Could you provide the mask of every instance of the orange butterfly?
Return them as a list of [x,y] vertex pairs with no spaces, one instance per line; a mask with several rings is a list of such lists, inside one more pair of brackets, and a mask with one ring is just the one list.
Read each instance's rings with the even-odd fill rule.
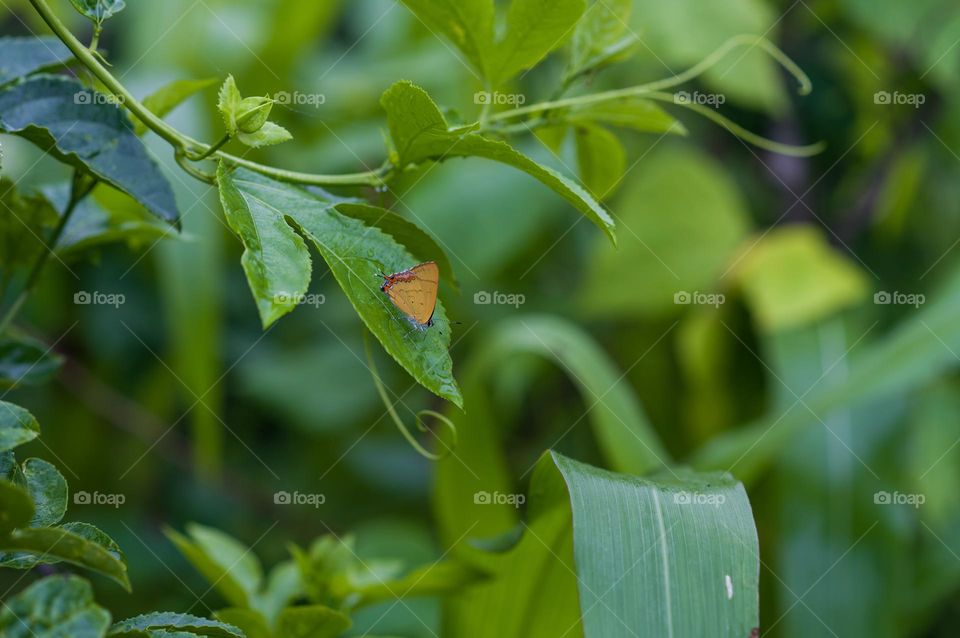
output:
[[425,330],[433,325],[433,316],[436,306],[439,283],[439,269],[435,261],[429,261],[390,275],[382,274],[384,281],[380,289],[418,330]]

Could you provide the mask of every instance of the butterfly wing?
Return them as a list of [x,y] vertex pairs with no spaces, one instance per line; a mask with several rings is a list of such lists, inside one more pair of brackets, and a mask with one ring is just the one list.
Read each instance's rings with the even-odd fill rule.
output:
[[416,323],[424,326],[429,324],[435,310],[439,283],[439,269],[435,262],[427,262],[411,268],[409,272],[412,276],[404,278],[393,283],[386,292],[393,304]]

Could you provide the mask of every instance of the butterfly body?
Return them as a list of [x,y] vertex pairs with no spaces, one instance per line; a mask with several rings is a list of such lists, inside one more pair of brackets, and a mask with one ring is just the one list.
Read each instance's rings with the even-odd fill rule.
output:
[[382,274],[384,279],[381,290],[404,315],[415,328],[422,331],[432,326],[439,284],[439,269],[435,262],[428,261],[403,271],[388,275]]

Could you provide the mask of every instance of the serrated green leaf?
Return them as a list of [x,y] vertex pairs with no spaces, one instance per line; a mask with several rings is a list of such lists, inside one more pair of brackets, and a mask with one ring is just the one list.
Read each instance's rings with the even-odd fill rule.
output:
[[481,76],[487,77],[492,50],[494,15],[494,4],[492,0],[402,0],[404,4],[420,19],[431,32],[442,35],[451,41],[460,50]]
[[102,638],[110,622],[110,613],[94,603],[92,589],[88,582],[76,576],[50,576],[34,583],[22,592],[6,600],[0,609],[0,634],[6,638]]
[[0,480],[0,533],[7,533],[17,528],[27,526],[34,515],[34,506],[28,492],[22,487],[7,480]]
[[64,65],[73,59],[73,55],[69,50],[58,38],[50,36],[28,37],[0,37],[0,86],[30,74]]
[[[197,80],[175,80],[164,86],[142,100],[143,105],[155,115],[162,118],[193,95],[217,83],[217,78],[208,78]],[[137,118],[134,122],[134,130],[137,135],[143,135],[149,129]]]
[[99,26],[105,21],[121,11],[125,8],[125,0],[71,0],[72,4],[77,11]]
[[249,133],[241,131],[237,133],[237,139],[244,144],[253,148],[268,146],[278,144],[292,139],[292,135],[284,128],[272,122],[264,122],[256,132]]
[[5,452],[36,438],[41,430],[39,424],[33,415],[25,409],[14,404],[0,401],[0,452]]
[[87,171],[131,196],[146,207],[151,213],[172,224],[177,224],[179,217],[172,189],[157,165],[149,156],[141,141],[134,133],[130,121],[121,110],[101,101],[102,95],[85,88],[73,79],[51,76],[36,76],[0,92],[0,130],[26,138],[64,162]]
[[40,342],[28,337],[20,336],[5,336],[0,338],[0,387],[7,388],[24,385],[39,385],[48,381],[56,374],[63,362],[62,358]]
[[512,0],[507,14],[505,35],[496,44],[491,76],[495,85],[500,85],[521,71],[533,67],[549,53],[561,45],[571,36],[573,29],[585,10],[584,0]]
[[[102,547],[107,551],[125,561],[123,553],[115,541],[100,529],[91,524],[82,522],[70,522],[59,526],[58,528],[74,534]],[[0,565],[18,569],[29,569],[42,564],[55,564],[63,562],[55,556],[31,553],[7,553],[0,558]]]
[[29,458],[21,466],[17,478],[27,490],[34,504],[35,510],[34,516],[28,524],[29,527],[46,527],[58,523],[66,512],[68,490],[66,480],[56,467],[49,462],[36,458]]
[[219,91],[219,96],[217,108],[223,119],[227,133],[232,137],[236,135],[238,131],[236,116],[242,97],[232,75],[228,75],[221,87]]
[[[341,204],[331,203],[295,186],[284,184],[244,170],[230,171],[222,166],[217,176],[221,187],[227,191],[226,205],[239,207],[232,214],[242,218],[257,219],[259,225],[273,225],[285,219],[290,220],[304,237],[312,241],[365,324],[393,358],[422,385],[439,396],[460,404],[460,393],[452,374],[452,363],[449,355],[450,329],[442,303],[438,301],[432,327],[422,331],[416,330],[380,290],[381,268],[389,272],[400,272],[418,263],[406,249],[380,230],[339,212]],[[269,289],[279,289],[277,283],[271,283]],[[234,189],[242,196],[237,199]]]
[[218,638],[244,638],[243,632],[238,628],[228,623],[175,612],[152,612],[117,622],[109,630],[106,635],[121,638],[135,638],[143,632],[158,630],[165,632],[173,632],[182,631],[190,635]]
[[87,537],[63,528],[48,527],[40,528],[16,529],[0,538],[0,551],[23,552],[41,556],[44,562],[62,561],[90,569],[106,576],[117,582],[129,591],[130,587],[125,558],[110,549]]
[[602,201],[612,195],[622,178],[626,168],[626,152],[618,138],[606,129],[596,126],[578,126],[574,128],[577,154],[577,162],[581,180],[587,188],[597,199]]
[[348,616],[331,608],[320,605],[308,605],[285,608],[280,614],[277,621],[277,634],[286,638],[335,638],[348,629],[352,624]]
[[473,126],[450,129],[439,109],[423,89],[405,81],[394,83],[381,97],[381,103],[386,111],[398,165],[403,166],[428,160],[440,160],[451,157],[480,157],[500,162],[517,168],[537,179],[563,197],[603,230],[615,242],[614,223],[608,212],[579,184],[549,167],[539,164],[502,141],[493,140],[473,132]]

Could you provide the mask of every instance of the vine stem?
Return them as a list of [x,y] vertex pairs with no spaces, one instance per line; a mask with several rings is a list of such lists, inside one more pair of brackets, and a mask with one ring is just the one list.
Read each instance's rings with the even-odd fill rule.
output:
[[53,253],[60,238],[76,207],[84,197],[92,191],[98,180],[94,179],[85,182],[83,174],[78,171],[74,173],[69,200],[44,249],[37,258],[28,274],[22,289],[10,307],[0,320],[0,335],[5,333],[34,288],[44,267]]
[[348,174],[330,175],[307,173],[286,170],[264,165],[216,150],[211,150],[211,146],[198,141],[182,133],[159,118],[129,92],[96,57],[94,53],[79,41],[57,17],[44,0],[28,0],[57,37],[68,47],[74,56],[107,88],[120,100],[122,104],[148,128],[173,146],[186,152],[194,151],[216,157],[233,165],[242,167],[280,181],[321,186],[350,185],[361,185],[381,186],[391,167],[386,165],[374,170]]

